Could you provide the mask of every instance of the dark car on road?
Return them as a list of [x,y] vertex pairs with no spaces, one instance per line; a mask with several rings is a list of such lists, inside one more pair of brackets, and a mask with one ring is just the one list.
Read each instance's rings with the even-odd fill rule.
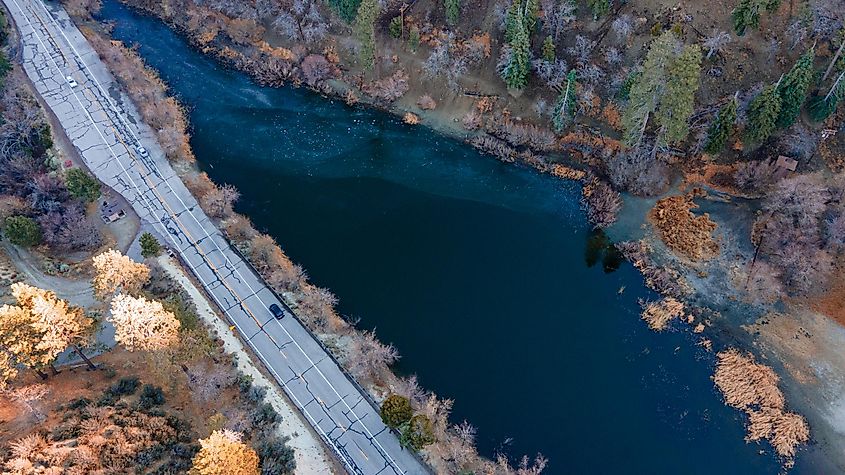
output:
[[270,311],[276,319],[281,320],[285,315],[282,309],[276,304],[272,304],[268,307]]

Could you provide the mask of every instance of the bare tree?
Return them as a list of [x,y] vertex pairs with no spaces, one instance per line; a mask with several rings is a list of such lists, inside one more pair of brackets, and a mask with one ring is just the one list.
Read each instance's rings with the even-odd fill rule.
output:
[[614,19],[611,25],[611,28],[618,42],[625,43],[629,40],[634,30],[633,23],[633,18],[628,14],[623,14]]
[[713,30],[710,36],[706,37],[703,43],[703,47],[707,50],[706,58],[709,59],[715,54],[719,53],[726,45],[732,41],[732,38],[730,34],[724,31]]
[[568,67],[564,59],[558,59],[552,62],[539,58],[531,61],[532,67],[537,75],[545,85],[552,89],[558,89],[563,85],[567,77]]
[[552,36],[555,42],[557,42],[561,34],[569,24],[576,19],[575,13],[576,7],[575,3],[569,0],[541,0],[540,4],[543,12],[543,17],[542,28],[548,35]]

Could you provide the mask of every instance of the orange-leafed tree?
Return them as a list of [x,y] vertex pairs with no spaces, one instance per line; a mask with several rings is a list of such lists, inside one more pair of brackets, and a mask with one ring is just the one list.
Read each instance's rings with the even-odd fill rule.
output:
[[108,250],[94,257],[93,263],[96,273],[93,283],[95,291],[101,299],[105,299],[117,292],[130,293],[136,293],[149,279],[150,271],[149,267],[141,263],[135,262],[117,250]]
[[254,450],[242,442],[240,434],[229,430],[216,430],[208,438],[198,440],[202,448],[194,458],[189,475],[257,475],[259,471],[259,458]]
[[130,351],[139,350],[153,351],[169,347],[177,343],[180,323],[172,313],[165,310],[160,302],[149,300],[143,297],[135,297],[125,294],[119,294],[111,301],[111,315],[109,319],[115,326],[115,339]]

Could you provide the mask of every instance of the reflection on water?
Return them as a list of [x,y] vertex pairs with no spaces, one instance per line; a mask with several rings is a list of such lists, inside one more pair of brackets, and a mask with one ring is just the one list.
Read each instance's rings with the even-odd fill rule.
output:
[[588,234],[584,252],[584,256],[587,267],[592,267],[600,261],[606,274],[616,271],[624,261],[624,256],[609,239],[603,230],[599,229],[592,231]]

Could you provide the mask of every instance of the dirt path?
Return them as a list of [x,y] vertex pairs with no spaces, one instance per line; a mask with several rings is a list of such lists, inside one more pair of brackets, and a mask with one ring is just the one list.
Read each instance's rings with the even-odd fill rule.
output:
[[72,279],[64,277],[47,275],[42,272],[36,259],[32,254],[21,250],[4,239],[0,245],[20,274],[26,282],[37,287],[54,290],[59,297],[68,301],[75,305],[87,308],[95,306],[100,303],[95,299],[90,281],[83,279]]
[[290,439],[288,443],[295,451],[296,473],[307,474],[319,474],[340,473],[332,459],[328,458],[321,442],[302,420],[298,412],[279,388],[272,382],[253,364],[241,342],[218,315],[205,297],[172,259],[166,256],[162,256],[157,259],[168,274],[186,290],[196,306],[198,314],[223,341],[225,350],[229,353],[246,356],[237,358],[237,366],[240,371],[252,377],[254,384],[268,388],[267,399],[282,417],[277,433]]

